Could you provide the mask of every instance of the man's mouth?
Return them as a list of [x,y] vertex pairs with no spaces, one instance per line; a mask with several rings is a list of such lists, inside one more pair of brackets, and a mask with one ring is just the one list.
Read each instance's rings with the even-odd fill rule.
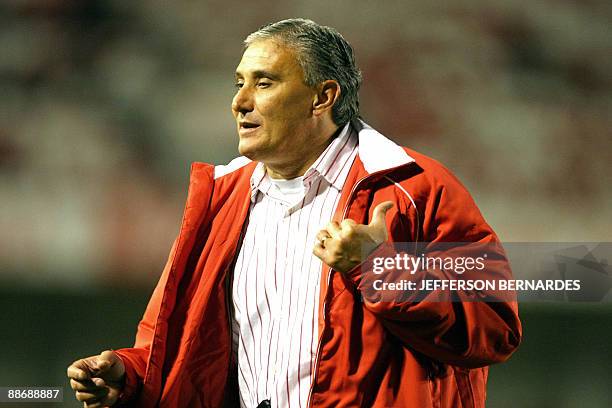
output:
[[260,127],[260,124],[253,122],[244,121],[240,121],[239,124],[239,131],[242,135],[242,133],[247,133],[256,129]]
[[241,128],[250,129],[254,128],[259,127],[259,123],[243,121],[239,123]]

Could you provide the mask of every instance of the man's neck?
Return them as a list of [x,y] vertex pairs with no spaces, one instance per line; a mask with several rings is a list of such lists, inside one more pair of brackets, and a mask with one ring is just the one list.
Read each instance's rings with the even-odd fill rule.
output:
[[264,165],[268,176],[273,179],[281,179],[288,180],[296,178],[304,175],[306,171],[312,164],[316,160],[313,160],[306,163],[298,164],[294,167],[283,166],[283,168],[278,170],[268,165]]
[[289,180],[298,177],[303,176],[306,172],[331,143],[342,131],[343,127],[337,127],[325,141],[313,149],[311,153],[305,157],[301,157],[292,162],[279,164],[264,163],[268,177],[275,179],[282,179]]

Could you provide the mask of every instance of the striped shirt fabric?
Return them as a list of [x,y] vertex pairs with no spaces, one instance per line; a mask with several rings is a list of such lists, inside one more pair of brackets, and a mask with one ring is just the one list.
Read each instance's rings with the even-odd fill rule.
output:
[[332,218],[349,171],[357,153],[357,136],[348,123],[304,175],[302,180],[304,188],[302,192],[293,185],[285,186],[270,180],[262,163],[258,164],[251,178],[251,203],[248,222],[243,231],[242,243],[235,264],[232,283],[232,316],[233,348],[238,364],[238,376],[241,406],[247,408],[256,407],[262,400],[270,399],[272,407],[307,407],[314,363],[318,345],[318,323],[319,291],[322,263],[312,252],[317,234]]

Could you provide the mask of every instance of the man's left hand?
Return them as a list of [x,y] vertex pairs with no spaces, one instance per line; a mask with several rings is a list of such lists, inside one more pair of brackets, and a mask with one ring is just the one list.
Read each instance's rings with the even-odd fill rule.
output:
[[327,265],[340,272],[345,273],[362,263],[365,259],[374,249],[387,240],[388,236],[385,219],[386,213],[394,204],[389,200],[376,206],[373,212],[372,220],[368,225],[358,224],[353,219],[345,219],[339,224],[334,221],[327,224],[326,228],[321,230],[317,235],[317,241],[313,250],[314,255],[321,259]]

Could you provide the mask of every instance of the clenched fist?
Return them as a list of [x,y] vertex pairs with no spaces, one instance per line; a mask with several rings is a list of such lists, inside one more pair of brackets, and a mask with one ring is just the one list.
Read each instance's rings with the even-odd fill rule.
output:
[[339,272],[346,273],[364,261],[366,256],[378,246],[387,240],[388,236],[385,219],[386,213],[394,204],[389,200],[376,206],[373,212],[372,220],[369,225],[357,224],[354,220],[346,219],[339,224],[333,221],[317,234],[317,241],[312,252],[325,263]]
[[82,401],[85,408],[99,408],[112,406],[116,403],[124,385],[125,369],[123,362],[113,351],[107,350],[98,355],[78,360],[68,367],[67,374],[70,379],[70,384],[76,395],[77,400]]

